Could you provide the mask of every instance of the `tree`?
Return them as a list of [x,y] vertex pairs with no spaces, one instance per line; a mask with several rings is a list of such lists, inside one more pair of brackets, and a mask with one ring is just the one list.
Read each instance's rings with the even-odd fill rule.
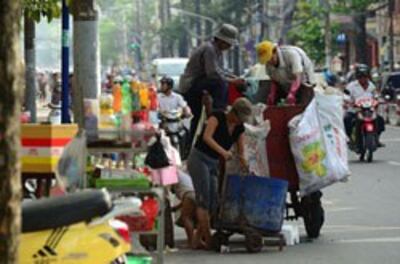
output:
[[353,26],[354,36],[353,41],[355,42],[356,52],[356,58],[358,62],[368,64],[367,39],[367,35],[366,24],[368,16],[370,12],[369,8],[374,4],[387,2],[385,0],[337,0],[336,5],[332,8],[338,12],[352,15],[353,19]]
[[[294,24],[288,35],[290,42],[302,47],[310,57],[313,60],[318,64],[322,65],[326,56],[327,56],[325,49],[326,44],[325,35],[326,29],[324,29],[325,25],[325,17],[327,14],[323,7],[319,4],[320,0],[299,0],[296,9],[297,10],[294,16]],[[339,31],[339,26],[337,23],[333,23],[330,27],[330,34],[336,35]],[[333,47],[333,42],[331,38],[330,40]]]
[[25,91],[25,105],[31,114],[31,122],[36,122],[36,69],[35,42],[35,23],[40,22],[42,16],[47,18],[50,23],[52,19],[61,15],[61,9],[60,0],[49,0],[43,1],[27,0],[23,0],[24,20],[24,39],[26,72],[25,73],[26,88]]
[[20,20],[18,19],[21,15],[20,10],[21,1],[17,0],[2,0],[0,6],[0,88],[1,92],[0,101],[0,263],[4,263],[9,264],[18,263],[18,238],[20,231],[20,202],[21,198],[20,171],[18,156],[20,141],[20,124],[19,120],[21,108],[21,102],[23,90],[22,68],[20,54],[19,40],[20,28]]

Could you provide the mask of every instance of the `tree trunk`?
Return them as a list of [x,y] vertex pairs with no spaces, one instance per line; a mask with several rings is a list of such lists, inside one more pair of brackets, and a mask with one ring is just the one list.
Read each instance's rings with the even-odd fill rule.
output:
[[[200,46],[202,41],[201,24],[200,16],[195,18],[195,23],[197,39],[197,46]],[[200,0],[195,0],[195,12],[197,15],[201,15],[201,5]]]
[[19,158],[18,158],[20,142],[20,122],[19,122],[23,89],[23,76],[20,53],[20,23],[21,9],[19,0],[3,0],[0,6],[0,89],[1,93],[0,100],[0,263],[11,264],[18,263],[18,238],[20,231],[20,205],[21,197],[20,174]]
[[73,43],[74,73],[74,85],[72,85],[73,93],[74,109],[75,122],[82,128],[84,127],[84,115],[83,98],[92,99],[98,99],[100,92],[100,61],[99,50],[98,27],[98,9],[95,0],[82,0],[80,1],[73,1],[72,13],[74,17]]
[[[188,35],[186,30],[183,30],[180,35],[179,44],[179,56],[182,57],[188,57]],[[188,0],[181,0],[180,4],[180,8],[184,10],[186,10],[186,6],[185,2]],[[184,15],[181,19],[182,19],[184,25],[186,25],[187,20]]]
[[355,39],[356,55],[356,59],[358,63],[361,63],[368,64],[368,55],[367,42],[366,21],[366,15],[364,14],[358,14],[353,17],[354,21],[355,31]]
[[269,29],[269,23],[267,22],[269,17],[268,14],[269,4],[269,0],[261,0],[262,7],[261,5],[262,14],[261,31],[260,41],[265,39],[269,39],[270,38]]
[[36,112],[36,93],[37,89],[36,76],[36,71],[35,48],[35,24],[34,20],[30,18],[25,14],[24,19],[24,40],[25,62],[26,67],[25,70],[25,80],[26,84],[24,104],[26,108],[30,113],[31,117],[31,122],[35,124],[37,119]]
[[288,40],[287,37],[288,33],[291,28],[295,10],[296,9],[297,1],[299,0],[285,0],[284,3],[283,21],[283,25],[281,31],[280,37],[280,41],[279,42],[283,44],[287,44]]
[[[163,28],[166,24],[167,20],[166,8],[166,4],[165,0],[159,0],[159,18],[162,26]],[[161,53],[161,57],[167,57],[168,55],[168,45],[166,41],[161,37],[160,39]]]
[[[175,40],[171,39],[169,39],[168,44],[168,54],[170,57],[174,57],[174,48]],[[166,8],[167,22],[168,24],[171,20],[170,4],[170,0],[166,0]]]

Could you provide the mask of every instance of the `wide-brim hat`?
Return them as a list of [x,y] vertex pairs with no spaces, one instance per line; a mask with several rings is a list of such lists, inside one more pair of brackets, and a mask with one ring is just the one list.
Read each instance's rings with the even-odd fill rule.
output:
[[214,37],[223,41],[227,43],[232,46],[235,45],[237,45],[238,41],[237,42],[238,34],[238,29],[234,26],[230,24],[223,24],[218,31],[214,36]]

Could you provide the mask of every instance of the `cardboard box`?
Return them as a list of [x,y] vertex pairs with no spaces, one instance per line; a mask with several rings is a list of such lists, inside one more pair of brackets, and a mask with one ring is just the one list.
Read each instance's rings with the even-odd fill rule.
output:
[[76,124],[63,124],[59,125],[41,124],[21,124],[21,145],[22,147],[21,154],[22,172],[39,173],[51,173],[55,172],[56,166],[65,146],[70,142],[77,132],[78,128]]

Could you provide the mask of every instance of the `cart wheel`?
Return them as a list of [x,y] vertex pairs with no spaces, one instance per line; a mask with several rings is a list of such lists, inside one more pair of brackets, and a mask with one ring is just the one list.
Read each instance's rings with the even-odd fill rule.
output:
[[261,251],[263,246],[263,239],[262,235],[258,232],[254,230],[246,230],[244,234],[245,236],[245,245],[248,252],[253,253],[257,253]]
[[212,248],[213,249],[217,252],[220,252],[221,250],[221,246],[228,246],[229,242],[229,236],[220,231],[216,231],[212,236],[211,244]]
[[306,232],[309,238],[314,239],[319,237],[322,226],[324,222],[324,209],[322,208],[321,201],[322,194],[319,190],[307,196],[303,197],[301,203],[303,211],[303,216]]

